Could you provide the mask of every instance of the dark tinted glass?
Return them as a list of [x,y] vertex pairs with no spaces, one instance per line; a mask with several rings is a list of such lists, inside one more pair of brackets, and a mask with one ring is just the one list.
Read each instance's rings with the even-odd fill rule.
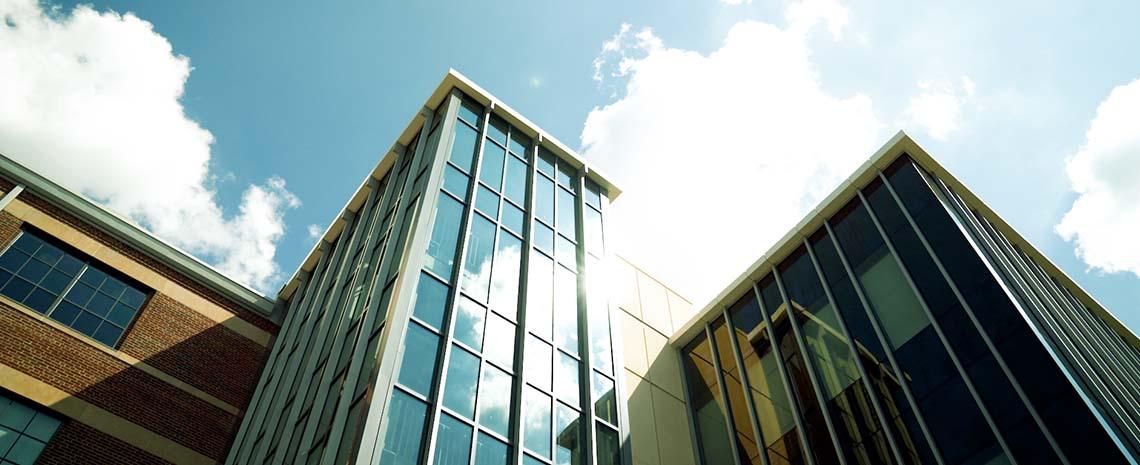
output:
[[713,332],[722,376],[728,396],[728,405],[732,412],[734,432],[737,438],[737,452],[742,464],[762,464],[757,447],[757,439],[751,425],[751,416],[748,410],[743,384],[740,378],[739,370],[729,337],[728,328],[722,316],[713,322]]
[[597,429],[598,446],[597,444],[598,465],[620,465],[621,461],[620,457],[621,453],[617,432],[603,425],[598,424]]
[[508,465],[510,448],[504,443],[484,433],[480,433],[477,440],[476,451],[475,465]]
[[401,384],[425,396],[430,395],[432,382],[434,377],[439,340],[437,335],[415,323],[408,324],[403,357],[401,364],[398,380]]
[[702,334],[686,347],[682,354],[686,381],[689,389],[690,403],[696,425],[700,454],[705,465],[733,463],[731,440],[726,430],[726,407],[719,389],[709,341]]
[[555,434],[555,451],[554,464],[559,465],[578,465],[582,462],[581,425],[578,412],[559,403],[556,410],[554,435]]

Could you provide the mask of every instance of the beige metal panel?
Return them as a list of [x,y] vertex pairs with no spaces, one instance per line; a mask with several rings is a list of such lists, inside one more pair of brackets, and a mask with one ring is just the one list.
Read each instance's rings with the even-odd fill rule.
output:
[[661,333],[671,335],[674,329],[669,312],[669,305],[666,288],[656,280],[644,273],[639,272],[637,275],[638,291],[640,295],[643,321]]
[[645,326],[641,321],[625,311],[621,312],[621,335],[625,368],[643,377],[647,376],[649,367],[646,354],[645,335]]
[[682,401],[657,387],[653,385],[652,392],[657,435],[661,465],[694,465],[695,458],[686,405]]
[[649,366],[648,373],[648,378],[651,382],[678,398],[683,398],[682,380],[680,370],[680,360],[679,350],[669,345],[666,337],[652,330],[645,330],[646,355]]
[[659,447],[656,430],[657,425],[652,396],[652,385],[636,374],[627,370],[626,375],[627,392],[628,397],[627,402],[629,413],[629,429],[634,463],[638,465],[660,465]]

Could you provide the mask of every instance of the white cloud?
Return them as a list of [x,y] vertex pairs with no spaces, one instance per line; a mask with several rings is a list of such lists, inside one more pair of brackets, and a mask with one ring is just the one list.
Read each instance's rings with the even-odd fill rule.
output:
[[805,30],[822,21],[827,27],[834,40],[840,40],[843,30],[848,23],[850,14],[848,9],[836,0],[803,0],[790,3],[785,10],[785,16],[790,30],[794,31]]
[[1071,208],[1055,228],[1056,232],[1067,241],[1075,242],[1076,254],[1089,266],[1109,273],[1130,272],[1140,277],[1140,247],[1135,246],[1140,234],[1140,124],[1140,78],[1128,84],[1116,87],[1100,105],[1086,133],[1086,140],[1078,152],[1067,160],[1067,172],[1072,188],[1078,195]]
[[729,5],[733,5],[733,6],[745,4],[751,4],[753,0],[720,0],[722,4],[723,3]]
[[172,45],[148,23],[131,14],[101,13],[83,5],[70,12],[43,10],[35,0],[0,0],[0,103],[0,152],[72,189],[82,192],[135,220],[163,238],[210,261],[232,277],[266,291],[279,280],[279,270],[273,259],[277,242],[284,233],[283,212],[300,204],[297,198],[287,190],[283,180],[274,176],[261,185],[248,185],[236,212],[223,212],[212,186],[218,180],[209,172],[213,135],[186,115],[180,102],[190,70],[189,58],[173,54]]
[[967,76],[962,76],[958,85],[920,81],[917,86],[921,91],[910,100],[906,110],[906,116],[912,124],[916,124],[932,137],[939,140],[945,140],[950,133],[958,129],[961,119],[964,107],[973,101],[976,86],[973,80]]
[[310,239],[319,239],[324,231],[322,227],[316,224],[311,224],[307,226],[307,233]]
[[611,104],[591,110],[581,134],[584,156],[614,174],[625,192],[614,205],[612,240],[617,251],[651,270],[698,303],[710,298],[768,248],[876,149],[887,138],[882,124],[873,112],[871,99],[862,94],[835,96],[823,91],[807,42],[808,28],[790,25],[784,29],[758,22],[741,22],[730,29],[720,48],[707,55],[668,46],[648,28],[636,31],[627,24],[604,46],[595,67],[598,80],[615,79],[621,82],[621,95]]

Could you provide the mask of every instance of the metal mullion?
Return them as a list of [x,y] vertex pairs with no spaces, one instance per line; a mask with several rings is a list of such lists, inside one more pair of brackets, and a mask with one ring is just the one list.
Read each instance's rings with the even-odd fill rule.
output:
[[[454,264],[449,281],[450,288],[446,302],[443,325],[441,329],[441,342],[444,346],[438,362],[438,369],[435,374],[432,404],[427,417],[427,425],[431,428],[428,432],[428,440],[424,458],[432,459],[438,439],[438,430],[436,426],[440,417],[442,402],[442,393],[447,381],[455,319],[454,314],[459,300],[468,245],[476,195],[478,190],[481,164],[486,142],[486,132],[493,108],[492,104],[484,107],[480,127],[476,129],[476,147],[475,154],[469,174],[471,181],[468,187],[467,200],[463,205],[463,214],[458,232],[457,249],[454,253]],[[469,447],[474,448],[474,439]],[[476,400],[478,397],[478,389],[476,389]],[[492,264],[494,251],[492,249]]]
[[862,384],[867,391],[867,395],[878,418],[879,424],[897,463],[901,465],[907,463],[898,444],[887,418],[886,413],[879,400],[879,392],[873,384],[845,319],[832,292],[816,256],[812,246],[805,237],[802,243],[809,257],[826,296],[835,313],[839,328],[847,342],[852,357],[862,380]]
[[[281,438],[281,444],[290,444],[298,428],[296,424],[305,406],[305,401],[312,386],[313,372],[320,363],[319,359],[327,340],[329,333],[333,331],[333,321],[336,317],[335,308],[339,302],[340,295],[347,272],[347,262],[351,261],[359,237],[361,216],[358,212],[345,213],[350,217],[340,235],[349,237],[335,264],[336,271],[330,287],[331,293],[324,291],[319,294],[319,303],[315,308],[319,317],[316,322],[316,341],[307,347],[302,360],[304,367],[300,373],[301,378],[298,391],[287,418],[286,428]],[[308,406],[311,418],[312,406]],[[324,362],[327,370],[327,358]],[[312,403],[317,403],[315,396]],[[288,455],[288,448],[283,452]]]
[[25,187],[24,184],[16,183],[13,187],[0,198],[0,211],[4,211],[10,203],[18,197],[18,195],[24,191]]
[[777,339],[772,320],[769,315],[757,282],[753,282],[752,287],[769,340],[772,352],[776,359],[776,365],[780,374],[786,397],[789,401],[797,429],[797,435],[800,441],[801,452],[806,459],[808,465],[815,465],[815,459],[810,442],[808,440],[802,416],[802,409],[793,390],[789,374],[785,365],[785,361]]
[[786,308],[788,320],[805,365],[807,373],[821,413],[838,458],[840,465],[846,465],[847,462],[836,432],[819,380],[816,374],[815,362],[811,357],[809,352],[793,306],[783,284],[783,279],[776,266],[772,266],[772,274]]
[[[579,396],[582,407],[579,418],[586,418],[588,423],[584,432],[580,428],[578,432],[583,439],[584,465],[591,465],[597,463],[595,409],[593,398],[593,371],[592,352],[590,336],[589,297],[583,290],[588,291],[586,256],[584,241],[584,186],[585,167],[575,173],[576,192],[573,196],[574,201],[575,235],[573,239],[575,247],[575,294],[578,328],[578,343],[580,370]],[[614,387],[615,404],[622,402],[618,395],[618,385],[616,379],[612,379]],[[557,200],[558,194],[555,190],[555,217],[557,217]],[[557,158],[555,170],[556,174],[559,165],[564,162]],[[620,425],[615,425],[620,439],[622,436]],[[556,453],[557,443],[552,451]],[[553,412],[556,420],[557,412]],[[616,421],[620,423],[620,416]]]
[[[705,464],[703,451],[704,447],[698,435],[697,422],[693,405],[692,387],[690,385],[690,381],[684,359],[691,356],[683,351],[678,358],[678,363],[677,367],[681,375],[681,383],[685,414],[690,438],[690,442],[693,446],[693,463],[699,465],[711,465],[706,463]],[[683,461],[683,457],[678,459]]]
[[768,457],[766,443],[759,425],[758,413],[755,404],[742,353],[736,337],[736,329],[727,308],[722,308],[721,312],[729,338],[729,349],[732,353],[737,366],[737,372],[740,379],[749,416],[749,420],[752,427],[759,457],[762,465],[771,465]]
[[364,350],[357,350],[353,356],[342,388],[350,386],[353,391],[347,396],[342,395],[336,407],[331,429],[328,434],[328,445],[322,458],[322,463],[331,463],[339,452],[346,425],[348,412],[356,396],[355,389],[363,369],[364,361],[370,356],[367,349],[372,333],[372,328],[381,310],[378,302],[381,298],[377,290],[382,294],[384,285],[377,287],[377,283],[385,281],[381,268],[385,250],[375,251],[376,242],[383,241],[386,245],[395,215],[385,227],[384,216],[388,214],[392,203],[397,192],[395,188],[398,167],[409,154],[403,148],[397,152],[396,160],[388,172],[382,197],[377,206],[379,213],[379,230],[372,233],[371,238],[374,242],[369,244],[365,249],[371,261],[367,286],[368,292],[364,296],[369,303],[363,314],[357,336],[356,347]]
[[[386,323],[381,330],[378,343],[378,359],[369,375],[373,380],[365,394],[368,407],[363,416],[365,420],[357,442],[354,463],[377,463],[385,440],[379,436],[387,425],[387,405],[394,387],[392,379],[398,367],[409,316],[423,260],[423,256],[410,254],[412,249],[425,250],[427,243],[423,233],[432,223],[430,212],[434,210],[438,195],[425,195],[429,192],[440,189],[446,160],[444,153],[449,153],[460,97],[454,89],[441,103],[437,111],[424,106],[421,111],[422,121],[418,141],[409,165],[418,165],[425,162],[424,157],[431,157],[423,195],[417,195],[411,166],[402,180],[398,202],[393,213],[380,267],[380,278],[376,280],[372,293],[382,296],[394,268],[406,265],[391,281],[392,291],[387,308],[393,313],[386,316]],[[442,118],[433,155],[426,152],[430,143],[430,132],[436,118]],[[381,297],[370,301],[370,311],[378,311]],[[403,238],[412,238],[409,244]],[[419,200],[411,205],[413,199]]]
[[[290,339],[295,335],[296,308],[301,298],[291,299],[287,307],[285,317],[277,337],[273,338],[271,353],[262,368],[262,374],[250,400],[247,405],[237,435],[230,445],[225,463],[233,464],[240,450],[247,446],[246,440],[255,436],[261,426],[260,422],[267,406],[261,404],[265,397],[265,391],[269,388],[268,382],[271,377],[273,381],[278,381],[281,355],[289,346]],[[299,282],[294,294],[307,286],[311,276],[311,272],[302,270],[297,278]]]
[[[533,231],[535,195],[535,180],[538,155],[538,148],[541,143],[541,133],[532,142],[529,148],[531,156],[527,163],[526,192],[524,202],[523,246],[520,252],[519,295],[516,311],[516,332],[514,365],[518,367],[517,371],[518,378],[512,385],[511,399],[509,405],[509,413],[514,416],[508,429],[509,445],[511,452],[510,465],[520,465],[523,456],[522,431],[523,417],[521,409],[522,403],[522,394],[525,387],[525,364],[526,343],[529,332],[527,328],[527,292],[529,288],[529,273],[530,257],[533,252]],[[552,364],[550,373],[554,373]]]
[[[622,458],[624,464],[632,464],[632,442],[630,438],[630,416],[626,400],[631,393],[626,393],[627,389],[623,345],[614,341],[620,340],[620,336],[615,337],[615,329],[620,327],[619,314],[620,310],[614,311],[616,305],[612,304],[613,298],[606,292],[594,289],[594,292],[603,292],[603,310],[607,323],[611,357],[610,362],[615,384],[615,396],[617,397],[619,442],[622,446]],[[595,262],[596,266],[603,268],[607,266],[610,257],[607,236],[608,225],[609,201],[608,193],[603,194],[601,186],[598,186],[599,192],[599,204],[597,210],[602,221],[601,238],[602,242],[601,255]],[[580,194],[585,202],[585,192],[584,185]],[[675,350],[667,344],[664,350]],[[585,248],[585,238],[583,234],[582,241]],[[587,293],[591,289],[587,284]],[[685,395],[684,387],[681,395]]]
[[[991,231],[985,228],[964,204],[952,203],[953,208],[964,209],[959,213],[975,231],[977,237],[993,255],[989,258],[994,261],[996,269],[1000,269],[1003,276],[998,282],[1008,282],[1019,289],[1019,294],[1010,293],[1014,302],[1024,299],[1025,303],[1019,306],[1031,329],[1036,335],[1061,369],[1062,374],[1074,385],[1076,391],[1112,440],[1122,451],[1128,450],[1110,423],[1115,424],[1119,421],[1114,417],[1107,417],[1114,409],[1104,404],[1102,398],[1090,396],[1090,385],[1099,385],[1099,379],[1092,374],[1084,358],[1077,354],[1067,336],[1055,328],[1044,307],[1027,287],[1017,268],[1010,262],[1006,251],[995,242]],[[947,196],[957,202],[961,202],[949,188],[943,185]],[[1033,307],[1034,311],[1024,310]]]
[[[76,274],[56,297],[43,314],[44,316],[51,317],[51,316],[60,304],[75,285],[83,274],[90,267],[90,263],[87,261],[81,261],[82,265],[81,269]],[[54,264],[49,266],[49,270],[40,281],[42,282],[55,268]],[[111,345],[110,347],[114,348],[118,343],[126,334],[126,327],[124,331],[115,342],[115,345]],[[32,283],[34,289],[41,289],[46,290],[37,283]],[[22,229],[15,239],[12,241],[12,245],[23,233]],[[39,260],[33,256],[29,256],[29,260]],[[126,325],[129,326],[133,322],[135,317],[132,317],[132,320]],[[18,276],[17,273],[12,273],[13,276]],[[3,252],[7,253],[7,247]],[[116,304],[118,301],[116,297]],[[141,312],[141,305],[139,310]]]
[[735,432],[735,426],[734,417],[731,406],[731,402],[723,376],[723,372],[719,360],[719,353],[712,329],[710,324],[706,324],[704,328],[705,335],[710,349],[710,360],[713,365],[715,378],[717,383],[717,388],[723,401],[725,425],[732,450],[731,454],[734,465],[748,465],[742,464],[738,452],[740,448],[737,435]]
[[903,275],[905,280],[916,297],[922,309],[967,388],[974,399],[987,424],[991,429],[995,437],[1008,459],[1014,464],[1018,463],[1016,457],[1014,457],[1003,435],[983,402],[972,380],[946,338],[941,326],[936,320],[926,301],[925,297],[920,293],[910,273],[878,219],[876,215],[869,205],[861,191],[856,191],[858,198],[874,224],[884,243]]
[[1123,340],[1119,334],[1098,317],[1087,307],[1080,303],[1062,284],[1051,279],[1061,295],[1078,313],[1087,317],[1087,321],[1091,321],[1090,326],[1104,339],[1111,350],[1126,363],[1128,367],[1134,372],[1129,374],[1136,379],[1140,379],[1140,364],[1130,346]]
[[[303,401],[296,399],[295,393],[290,392],[300,371],[300,366],[305,360],[306,350],[309,345],[312,334],[311,328],[319,316],[317,310],[321,303],[331,273],[331,269],[344,252],[344,245],[347,240],[347,235],[343,234],[338,237],[331,254],[323,254],[329,256],[320,272],[320,280],[316,287],[305,295],[303,305],[305,309],[304,318],[299,329],[301,337],[287,362],[288,366],[283,384],[289,391],[283,392],[282,396],[275,397],[269,415],[270,420],[268,424],[278,428],[281,417],[284,398],[294,394],[293,403]],[[268,453],[269,441],[265,441],[252,458],[252,462],[263,461]],[[343,215],[337,221],[350,222],[348,215]]]
[[910,388],[909,383],[894,355],[893,348],[888,342],[877,318],[862,288],[862,284],[857,278],[834,232],[827,221],[824,221],[824,227],[836,250],[837,255],[865,311],[870,325],[874,331],[893,372],[897,379],[906,399],[910,406],[931,451],[938,464],[944,464],[939,447],[935,442],[917,402]]
[[[477,372],[475,392],[474,410],[471,421],[472,429],[471,441],[470,442],[468,463],[474,465],[478,436],[480,434],[479,421],[479,411],[482,395],[480,395],[480,388],[481,388],[485,371],[489,363],[481,351],[478,352],[479,360],[479,368]],[[456,415],[456,417],[461,418],[461,416]]]
[[[307,459],[325,405],[331,383],[338,374],[336,368],[340,361],[340,354],[349,335],[340,336],[352,313],[350,296],[338,295],[329,303],[328,310],[330,322],[325,338],[333,337],[332,343],[326,364],[317,383],[314,401],[302,433],[297,455],[293,461],[303,464]],[[369,194],[365,204],[360,207],[354,227],[352,242],[350,246],[351,253],[346,255],[342,265],[341,278],[336,285],[334,294],[342,294],[347,274],[353,274],[352,281],[348,283],[350,295],[355,283],[362,279],[359,272],[360,264],[367,260],[367,256],[373,241],[372,229],[375,225],[374,211],[378,200],[379,181],[371,177],[368,182]],[[365,239],[363,245],[359,244],[362,235]],[[301,460],[302,455],[306,460]]]
[[925,233],[921,230],[885,175],[880,171],[878,177],[905,218],[909,226],[913,231],[934,263],[944,280],[949,286],[959,304],[1007,379],[1037,426],[1041,430],[1053,451],[1064,465],[1070,463],[1067,457],[1057,443],[1052,433],[1041,418],[1033,404],[1029,400],[1020,383],[1010,370],[1002,355],[998,350],[983,327],[982,323],[977,319],[971,306],[967,301],[953,278],[946,269],[942,261],[932,247],[926,237]]

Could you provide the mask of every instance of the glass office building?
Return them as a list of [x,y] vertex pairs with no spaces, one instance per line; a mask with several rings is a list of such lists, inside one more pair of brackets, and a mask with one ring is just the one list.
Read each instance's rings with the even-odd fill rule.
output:
[[903,133],[894,138],[781,241],[708,305],[696,312],[671,290],[607,251],[604,232],[608,207],[620,191],[569,149],[459,74],[452,71],[353,195],[276,299],[285,319],[225,462],[230,464],[525,465],[1137,464],[1140,444],[1140,341]]
[[1140,351],[1134,336],[911,141],[902,133],[736,283],[673,340],[681,351],[700,463],[746,465],[823,464],[1134,464],[1139,456]]
[[277,300],[287,311],[282,329],[226,462],[231,463],[362,463],[388,465],[437,464],[562,464],[624,464],[625,409],[618,401],[620,357],[615,355],[608,302],[598,282],[604,257],[603,213],[618,190],[570,151],[455,72],[450,75],[351,200]]

